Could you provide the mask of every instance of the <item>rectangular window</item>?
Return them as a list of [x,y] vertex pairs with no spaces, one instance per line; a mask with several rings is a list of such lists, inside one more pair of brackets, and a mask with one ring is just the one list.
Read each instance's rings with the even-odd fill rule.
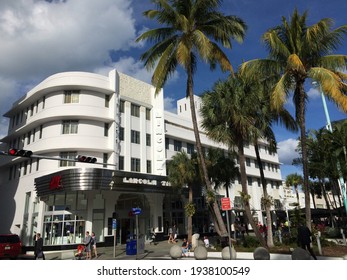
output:
[[103,153],[103,163],[105,164],[102,166],[106,168],[107,167],[108,155],[107,153]]
[[124,141],[124,127],[120,127],[119,130],[119,139],[120,141]]
[[146,146],[151,146],[151,134],[146,134]]
[[42,139],[43,129],[43,125],[40,125],[39,138],[40,139]]
[[[77,152],[61,152],[60,154],[60,158],[69,159],[75,159],[77,155]],[[71,166],[75,166],[75,162],[73,161],[66,161],[62,160],[61,159],[59,167],[60,166],[61,167]]]
[[152,173],[152,165],[150,164],[152,164],[151,161],[152,160],[147,160],[147,172],[148,174]]
[[146,120],[151,120],[151,110],[147,108],[146,109]]
[[108,137],[109,133],[109,124],[108,123],[104,123],[104,136],[107,137]]
[[121,100],[120,103],[120,109],[119,107],[120,113],[124,113],[125,111],[125,101]]
[[242,199],[241,196],[235,196],[234,201],[234,208],[238,209],[242,209],[243,207]]
[[194,148],[195,150],[194,145],[195,144],[187,143],[187,144],[187,153],[191,155],[192,154],[194,153]]
[[250,158],[246,158],[246,166],[250,167],[251,166],[251,162]]
[[105,95],[105,107],[108,108],[109,108],[110,95]]
[[174,151],[181,151],[182,147],[182,142],[177,140],[174,140]]
[[33,135],[32,133],[33,137],[32,141],[35,142],[36,130],[36,128],[33,129]]
[[247,177],[247,181],[249,186],[252,186],[253,181],[252,178],[253,177]]
[[46,108],[45,107],[45,98],[46,100],[45,96],[43,96],[42,105],[42,109]]
[[165,149],[168,150],[169,150],[169,145],[170,141],[169,138],[165,138]]
[[79,95],[80,91],[78,90],[67,90],[65,91],[64,92],[64,103],[79,103]]
[[131,171],[136,172],[140,172],[140,159],[138,158],[131,158]]
[[39,166],[40,160],[41,159],[37,158],[36,163],[36,171],[39,171]]
[[131,143],[140,144],[140,133],[139,131],[131,130]]
[[70,120],[66,120],[68,121],[63,121],[62,128],[62,134],[77,134],[78,132],[78,121]]
[[27,135],[27,145],[29,145],[31,141],[31,131],[29,131]]
[[124,157],[123,156],[119,156],[119,170],[124,170]]
[[140,106],[133,104],[131,104],[131,115],[136,117],[140,117]]

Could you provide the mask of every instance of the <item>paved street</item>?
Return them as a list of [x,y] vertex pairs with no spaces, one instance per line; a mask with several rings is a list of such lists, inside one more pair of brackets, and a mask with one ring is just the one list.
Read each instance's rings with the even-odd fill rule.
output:
[[[98,257],[92,260],[111,260],[115,259],[120,260],[166,260],[172,260],[170,254],[170,249],[173,244],[170,244],[166,241],[161,241],[155,244],[145,244],[144,254],[132,255],[126,255],[126,248],[125,244],[120,245],[116,247],[115,254],[113,247],[97,247]],[[71,260],[76,258],[74,256],[76,251],[72,250],[65,251],[61,251],[45,252],[46,258],[48,260]],[[291,255],[285,254],[270,254],[270,260],[291,260]],[[237,260],[253,260],[253,253],[237,252]],[[208,260],[221,260],[222,258],[221,252],[217,252],[210,251],[208,254]],[[341,260],[344,258],[333,258],[329,257],[317,256],[318,260]],[[186,257],[180,259],[184,260],[195,260],[193,251]],[[33,255],[29,251],[26,256],[23,256],[24,259],[32,259]],[[180,239],[177,244],[181,245],[182,241]]]

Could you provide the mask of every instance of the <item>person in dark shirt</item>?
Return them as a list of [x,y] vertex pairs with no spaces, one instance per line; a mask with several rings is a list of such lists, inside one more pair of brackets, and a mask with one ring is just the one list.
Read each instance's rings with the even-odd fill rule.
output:
[[41,235],[40,233],[36,233],[35,248],[35,259],[41,259],[45,260],[45,256],[43,252],[43,238],[42,240]]
[[315,260],[317,260],[317,258],[311,247],[311,238],[312,234],[308,227],[305,225],[301,224],[299,224],[298,231],[297,239],[298,245],[299,246],[304,249],[308,251]]

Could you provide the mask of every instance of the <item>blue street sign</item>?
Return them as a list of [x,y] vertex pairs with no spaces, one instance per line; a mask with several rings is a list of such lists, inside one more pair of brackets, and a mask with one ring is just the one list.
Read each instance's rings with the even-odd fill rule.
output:
[[117,221],[118,220],[114,219],[112,221],[112,229],[115,230],[117,229]]
[[141,208],[132,208],[133,215],[137,215],[141,214],[142,211]]

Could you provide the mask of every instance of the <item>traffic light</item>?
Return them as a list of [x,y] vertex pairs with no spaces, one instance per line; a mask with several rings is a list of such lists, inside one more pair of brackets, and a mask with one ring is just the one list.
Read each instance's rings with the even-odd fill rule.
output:
[[81,155],[78,155],[76,159],[80,162],[91,163],[96,163],[97,159],[93,157]]
[[8,150],[8,155],[12,156],[23,157],[30,157],[33,153],[32,151],[28,150],[21,150],[12,148]]

